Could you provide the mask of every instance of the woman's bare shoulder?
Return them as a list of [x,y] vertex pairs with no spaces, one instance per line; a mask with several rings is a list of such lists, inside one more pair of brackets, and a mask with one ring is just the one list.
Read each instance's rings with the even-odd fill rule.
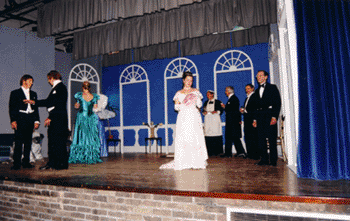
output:
[[183,89],[179,90],[175,93],[177,94],[182,93],[184,93]]
[[200,91],[196,88],[193,88],[191,92],[198,92]]

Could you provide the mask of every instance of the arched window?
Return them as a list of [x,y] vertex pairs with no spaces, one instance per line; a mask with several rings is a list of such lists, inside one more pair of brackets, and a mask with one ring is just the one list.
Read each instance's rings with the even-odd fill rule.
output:
[[[167,150],[167,155],[169,151],[169,136],[168,131],[169,127],[168,116],[168,85],[167,81],[173,79],[181,79],[184,72],[188,71],[192,73],[195,79],[196,87],[198,90],[199,88],[199,84],[198,71],[196,65],[189,59],[181,57],[181,58],[174,59],[173,61],[168,64],[164,72],[164,89],[165,95],[164,99],[165,107],[165,139],[166,137],[165,142]],[[170,96],[174,96],[174,93],[173,95]],[[180,87],[179,90],[181,89]]]
[[[119,86],[120,94],[120,136],[122,149],[121,151],[123,154],[124,150],[124,124],[123,103],[123,87],[124,85],[140,83],[146,83],[147,103],[147,120],[149,124],[151,120],[150,101],[150,93],[149,80],[147,74],[147,72],[139,65],[131,65],[126,68],[123,71],[120,77],[120,82]],[[138,133],[136,133],[136,137],[135,138],[136,142],[138,142]]]
[[99,76],[97,72],[91,65],[85,63],[81,63],[76,65],[71,69],[69,76],[68,83],[68,108],[69,128],[71,131],[71,120],[72,116],[71,115],[72,111],[71,106],[72,108],[72,102],[71,98],[72,90],[72,82],[81,82],[81,86],[84,81],[89,81],[92,87],[94,84],[96,88],[96,93],[100,94],[100,81]]
[[241,51],[237,50],[231,50],[222,54],[216,61],[214,67],[214,88],[216,98],[217,96],[217,76],[218,74],[244,71],[250,71],[251,73],[251,81],[253,85],[255,84],[254,77],[254,69],[252,61],[250,57],[245,53]]

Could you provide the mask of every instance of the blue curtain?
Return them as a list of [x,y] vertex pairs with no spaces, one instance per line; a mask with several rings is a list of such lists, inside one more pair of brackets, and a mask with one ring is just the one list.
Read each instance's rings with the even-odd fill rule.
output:
[[296,21],[299,77],[299,99],[300,103],[299,142],[297,159],[298,167],[298,177],[322,180],[350,179],[350,104],[349,100],[350,94],[350,20],[349,1],[328,1],[294,0],[295,17]]

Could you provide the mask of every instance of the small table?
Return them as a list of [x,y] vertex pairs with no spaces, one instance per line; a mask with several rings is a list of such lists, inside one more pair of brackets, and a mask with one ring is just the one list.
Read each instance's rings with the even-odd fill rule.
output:
[[117,142],[119,143],[119,147],[120,151],[119,151],[121,154],[121,140],[119,139],[107,139],[107,149],[110,143],[114,143],[115,150],[115,154],[117,152],[116,150],[117,148],[117,144],[116,146]]
[[152,139],[153,140],[155,140],[156,144],[156,152],[158,155],[158,143],[159,141],[160,150],[160,154],[162,154],[162,138],[160,137],[148,137],[146,138],[145,139],[145,152],[147,155],[147,146],[149,146],[149,150],[151,154]]

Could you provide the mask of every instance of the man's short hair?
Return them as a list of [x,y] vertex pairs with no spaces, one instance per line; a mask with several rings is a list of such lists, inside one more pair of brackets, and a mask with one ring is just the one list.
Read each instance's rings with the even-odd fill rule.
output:
[[27,79],[32,79],[34,83],[34,80],[32,76],[27,74],[26,74],[22,76],[20,80],[20,86],[22,86],[24,81],[29,80]]
[[208,90],[207,93],[209,93],[213,95],[215,94],[213,90]]
[[61,80],[62,79],[61,75],[58,71],[54,70],[51,70],[47,75],[47,76],[50,80],[52,78],[56,80]]
[[228,87],[225,87],[229,89],[230,93],[234,93],[234,90],[233,86],[226,86]]
[[267,71],[263,70],[260,70],[256,73],[263,72],[265,76],[269,76],[269,73]]
[[248,86],[253,89],[255,89],[254,85],[252,84],[247,84],[246,87]]

